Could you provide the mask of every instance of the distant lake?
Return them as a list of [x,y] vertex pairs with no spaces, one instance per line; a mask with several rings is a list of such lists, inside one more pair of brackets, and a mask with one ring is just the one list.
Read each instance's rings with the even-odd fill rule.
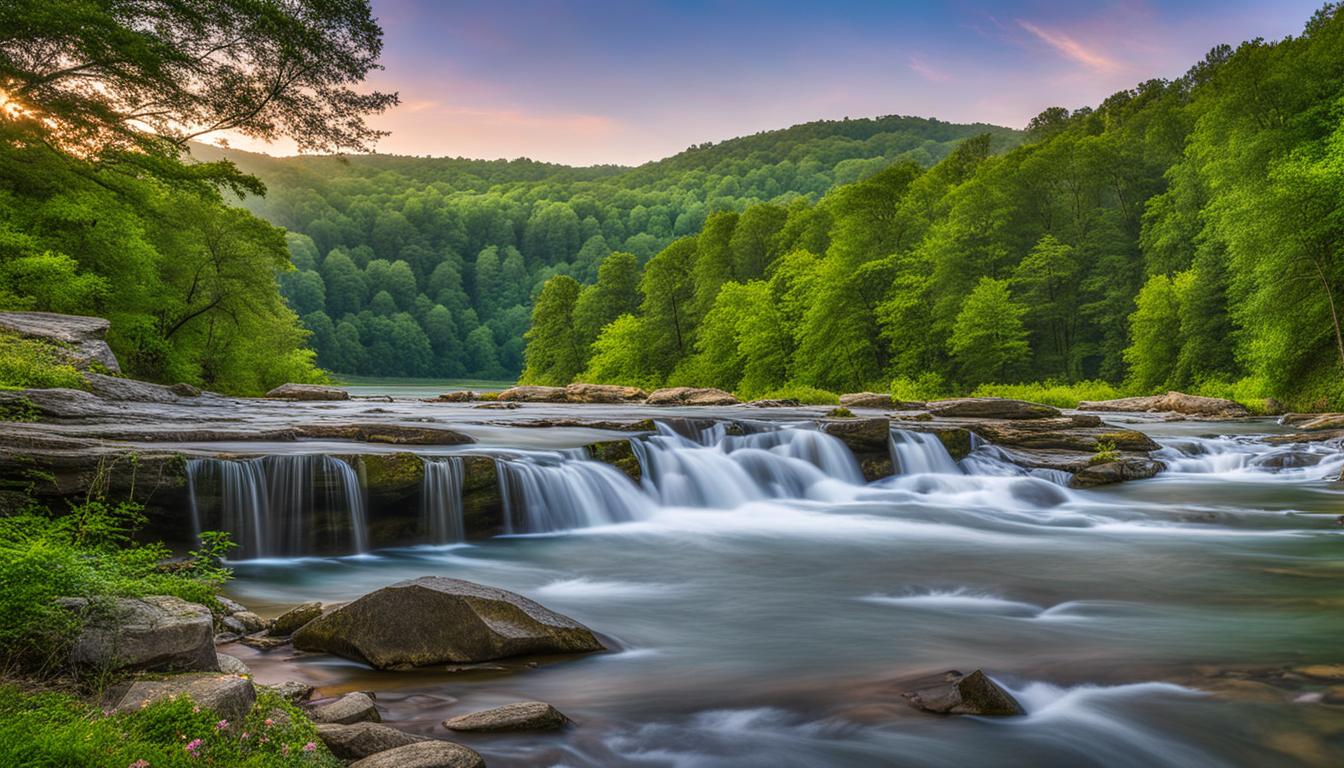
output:
[[430,398],[446,392],[462,390],[470,390],[478,392],[496,392],[514,386],[514,381],[497,381],[480,380],[378,377],[342,375],[335,377],[335,384],[345,389],[353,396],[384,396],[418,398]]

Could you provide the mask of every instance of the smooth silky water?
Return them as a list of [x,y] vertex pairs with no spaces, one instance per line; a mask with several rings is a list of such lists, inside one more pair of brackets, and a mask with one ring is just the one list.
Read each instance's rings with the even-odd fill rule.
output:
[[[1157,478],[1091,491],[1068,490],[1050,472],[1029,476],[1002,462],[988,445],[958,464],[934,441],[894,431],[891,450],[903,474],[866,486],[845,447],[817,431],[789,429],[729,437],[719,428],[688,436],[666,428],[635,445],[645,473],[643,488],[571,451],[537,451],[535,429],[501,471],[514,536],[463,544],[452,516],[461,472],[439,456],[426,476],[426,546],[339,558],[269,558],[238,562],[230,593],[252,607],[272,611],[304,600],[345,601],[403,578],[432,574],[473,580],[520,592],[587,624],[607,639],[611,653],[490,665],[477,669],[379,673],[341,659],[236,649],[263,682],[306,678],[327,693],[374,689],[385,719],[411,731],[467,743],[492,765],[803,766],[1167,766],[1344,764],[1341,711],[1257,682],[1283,668],[1344,661],[1339,472],[1344,462],[1337,445],[1277,449],[1260,441],[1268,426],[1251,424],[1243,438],[1210,437],[1222,425],[1148,425],[1174,470]],[[1030,714],[1019,718],[938,717],[907,708],[899,692],[950,670],[983,669],[1017,696]],[[489,736],[450,734],[438,724],[445,717],[523,698],[551,702],[579,724],[561,733]]]

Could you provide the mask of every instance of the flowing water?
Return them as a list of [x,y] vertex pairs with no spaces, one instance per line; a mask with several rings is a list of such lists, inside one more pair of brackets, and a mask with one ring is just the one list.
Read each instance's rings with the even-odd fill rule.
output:
[[[537,451],[534,429],[516,451],[501,453],[499,477],[513,535],[460,544],[461,467],[445,457],[426,457],[423,546],[338,558],[284,558],[283,502],[314,483],[318,459],[269,462],[204,462],[193,468],[193,483],[220,483],[226,517],[258,559],[237,562],[232,594],[263,613],[305,600],[344,601],[403,578],[437,573],[517,590],[587,624],[605,637],[613,652],[526,664],[508,661],[474,670],[377,673],[345,660],[237,650],[262,682],[306,678],[327,693],[375,689],[385,719],[408,730],[467,743],[499,766],[1280,766],[1344,764],[1344,709],[1321,702],[1329,684],[1285,669],[1344,662],[1344,544],[1339,523],[1343,458],[1338,445],[1272,447],[1259,436],[1200,435],[1190,426],[1152,425],[1171,470],[1151,480],[1086,491],[1067,489],[1057,475],[1019,471],[988,445],[955,463],[936,440],[894,430],[890,444],[898,475],[867,485],[844,445],[811,428],[766,428],[731,437],[721,427],[689,433],[666,427],[634,443],[644,483],[567,450]],[[983,669],[1017,696],[1029,715],[1004,719],[933,716],[907,708],[899,693],[949,670]],[[523,698],[549,701],[578,723],[562,733],[483,736],[452,735],[437,724],[446,717]],[[328,481],[323,496],[341,497],[341,484]],[[323,500],[328,515],[355,514]]]

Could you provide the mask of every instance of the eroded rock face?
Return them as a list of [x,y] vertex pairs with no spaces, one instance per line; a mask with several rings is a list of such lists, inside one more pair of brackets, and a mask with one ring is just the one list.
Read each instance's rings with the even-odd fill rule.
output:
[[23,337],[53,342],[57,352],[76,368],[83,370],[104,370],[114,373],[120,373],[118,361],[104,338],[111,324],[106,318],[79,316],[42,312],[0,312],[0,329],[8,330]]
[[865,419],[847,418],[849,419],[821,422],[820,427],[822,431],[842,441],[857,455],[872,452],[888,452],[891,424],[886,418],[875,418]]
[[533,701],[509,704],[444,720],[443,725],[450,730],[466,732],[491,732],[537,730],[552,730],[562,728],[572,721],[548,703]]
[[389,424],[304,424],[295,428],[296,436],[308,438],[350,440],[362,442],[401,445],[454,445],[474,442],[473,438],[455,430],[436,427]]
[[577,403],[635,403],[642,402],[649,396],[646,391],[637,387],[578,383],[571,383],[564,388],[567,401]]
[[567,402],[567,396],[565,388],[559,387],[537,386],[517,386],[505,390],[499,393],[497,400],[507,402]]
[[1012,695],[989,679],[980,669],[970,674],[962,676],[956,673],[949,673],[946,684],[902,694],[911,706],[924,711],[941,714],[963,714],[989,716],[1010,716],[1027,714]]
[[116,712],[133,713],[155,702],[173,697],[186,697],[201,707],[213,711],[223,718],[232,720],[243,719],[252,708],[256,698],[254,686],[248,678],[230,674],[212,673],[195,673],[172,676],[161,680],[143,680],[134,682],[116,705]]
[[337,387],[324,385],[287,383],[277,387],[266,393],[264,397],[272,399],[278,399],[312,401],[329,401],[350,400],[349,392]]
[[416,736],[382,724],[370,722],[362,722],[350,724],[316,724],[317,735],[333,754],[342,759],[355,760],[396,748],[425,741],[424,737]]
[[361,692],[348,693],[333,701],[322,703],[311,707],[308,712],[311,719],[317,723],[345,725],[361,722],[381,722],[381,717],[373,700],[368,694]]
[[937,417],[977,418],[1022,420],[1060,417],[1060,411],[1051,406],[1019,400],[1000,398],[958,398],[928,402],[925,406],[930,413]]
[[429,740],[415,743],[375,754],[351,764],[349,768],[485,768],[485,762],[479,754],[467,747],[449,742]]
[[1230,418],[1248,416],[1249,412],[1245,407],[1231,400],[1190,395],[1170,390],[1167,394],[1144,397],[1123,398],[1103,401],[1085,401],[1079,403],[1078,409],[1088,411],[1117,412],[1172,412],[1192,416],[1219,418]]
[[71,648],[71,661],[77,666],[108,670],[128,669],[162,671],[217,671],[221,668],[214,647],[213,617],[206,607],[171,596],[148,596],[140,598],[117,598],[106,606],[92,604],[84,598],[64,598],[60,604],[82,616],[84,625]]
[[402,669],[446,663],[470,663],[528,654],[593,652],[605,649],[588,628],[513,592],[469,582],[432,575],[397,583],[364,596],[309,623],[293,635],[295,649],[322,651],[361,661],[380,669]]
[[648,396],[646,403],[652,405],[706,406],[736,405],[740,402],[737,397],[720,389],[708,388],[674,387],[656,390]]

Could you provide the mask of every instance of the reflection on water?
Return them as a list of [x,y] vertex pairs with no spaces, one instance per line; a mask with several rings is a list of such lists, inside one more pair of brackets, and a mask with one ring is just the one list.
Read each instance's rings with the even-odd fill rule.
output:
[[[687,437],[665,430],[639,445],[647,487],[573,469],[571,453],[531,462],[518,488],[549,501],[550,535],[514,536],[468,545],[414,547],[353,558],[254,561],[237,564],[236,597],[268,612],[302,600],[344,601],[399,579],[428,574],[475,580],[527,594],[608,636],[615,651],[581,658],[505,661],[474,670],[376,673],[346,661],[239,651],[263,682],[303,676],[329,691],[374,689],[385,718],[412,731],[448,739],[438,721],[474,709],[526,698],[549,701],[579,723],[564,734],[452,736],[484,753],[490,765],[791,766],[1080,766],[1338,765],[1344,731],[1339,709],[1299,697],[1327,685],[1306,679],[1284,682],[1278,669],[1339,662],[1344,618],[1337,476],[1344,462],[1336,445],[1271,447],[1258,439],[1159,437],[1173,471],[1151,480],[1090,491],[1074,491],[1042,477],[974,472],[993,456],[950,465],[938,446],[894,438],[893,452],[924,445],[931,455],[900,455],[905,474],[862,485],[822,434],[805,430]],[[983,668],[1019,698],[1030,714],[1016,719],[940,718],[910,710],[899,693],[946,670]],[[630,514],[573,516],[589,504]]]

